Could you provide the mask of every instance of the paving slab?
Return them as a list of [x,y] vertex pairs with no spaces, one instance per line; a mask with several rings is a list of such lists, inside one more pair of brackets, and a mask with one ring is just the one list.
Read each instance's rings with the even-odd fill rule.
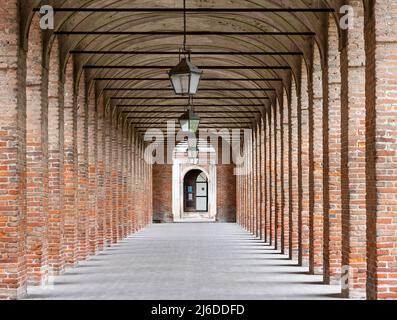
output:
[[40,287],[28,287],[28,299],[73,300],[109,299],[120,300],[159,300],[252,300],[275,299],[340,299],[339,286],[322,284],[322,276],[307,274],[307,268],[297,266],[296,262],[290,260],[272,247],[259,240],[236,224],[212,223],[178,223],[174,224],[156,224],[133,235],[84,262],[80,262],[76,268],[66,270],[64,274],[55,278],[52,286]]

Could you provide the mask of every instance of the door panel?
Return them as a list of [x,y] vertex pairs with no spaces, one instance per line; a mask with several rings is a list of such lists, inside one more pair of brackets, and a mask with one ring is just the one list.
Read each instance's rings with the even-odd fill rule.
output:
[[197,211],[201,211],[206,212],[207,210],[207,198],[205,197],[197,197],[196,200],[196,209]]
[[208,212],[208,185],[205,174],[199,170],[192,170],[185,175],[184,182],[184,212],[195,212],[197,211],[202,212]]

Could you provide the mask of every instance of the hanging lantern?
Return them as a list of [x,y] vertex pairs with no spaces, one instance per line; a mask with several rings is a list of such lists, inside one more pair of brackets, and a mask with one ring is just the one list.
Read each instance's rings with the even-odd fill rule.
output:
[[196,133],[198,129],[200,122],[200,117],[191,110],[187,110],[179,119],[180,124],[182,132],[189,132]]
[[176,95],[187,95],[191,96],[196,94],[198,89],[199,84],[202,73],[202,71],[192,64],[190,57],[190,50],[188,50],[186,46],[187,40],[187,25],[186,4],[186,0],[183,0],[183,14],[184,28],[183,48],[179,53],[184,55],[184,58],[180,59],[178,65],[172,68],[169,72],[169,77]]
[[202,71],[192,64],[187,58],[183,58],[178,65],[171,69],[169,76],[174,90],[177,95],[194,95],[197,93]]

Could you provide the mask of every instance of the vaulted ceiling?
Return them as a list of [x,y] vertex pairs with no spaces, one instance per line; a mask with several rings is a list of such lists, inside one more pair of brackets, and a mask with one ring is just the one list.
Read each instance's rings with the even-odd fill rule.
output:
[[[203,118],[202,124],[208,123],[215,127],[243,127],[249,125],[262,110],[277,99],[282,100],[283,88],[288,88],[293,78],[299,77],[302,61],[308,61],[312,46],[317,43],[321,51],[324,43],[323,33],[329,13],[337,15],[341,1],[301,0],[280,1],[260,0],[247,1],[239,0],[187,0],[187,45],[193,52],[192,61],[204,71],[198,94],[195,98],[196,109]],[[133,117],[132,124],[151,127],[155,121],[151,118],[178,118],[187,100],[178,99],[172,90],[167,75],[168,69],[178,63],[178,52],[183,42],[183,0],[94,0],[37,1],[24,1],[22,10],[29,22],[35,9],[47,3],[56,8],[55,31],[46,31],[45,40],[49,47],[55,37],[59,37],[63,60],[65,64],[70,55],[74,55],[79,76],[84,69],[88,83],[99,94],[104,94],[108,102],[124,109],[126,116]],[[27,26],[24,30],[26,38],[29,32]]]

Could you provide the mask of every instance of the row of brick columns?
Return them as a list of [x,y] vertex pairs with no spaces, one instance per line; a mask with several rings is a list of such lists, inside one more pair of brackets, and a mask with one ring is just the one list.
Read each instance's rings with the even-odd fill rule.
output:
[[[321,55],[315,43],[309,63],[302,60],[302,71],[283,98],[274,100],[265,110],[253,129],[252,142],[248,141],[248,164],[245,174],[237,177],[238,222],[248,230],[285,253],[312,274],[322,274],[325,284],[341,284],[341,294],[346,297],[376,299],[397,299],[397,84],[396,80],[397,68],[397,24],[388,12],[397,12],[397,3],[392,1],[374,1],[365,10],[361,1],[349,1],[355,12],[354,28],[343,32],[340,40],[337,27],[332,17],[328,20],[327,45]],[[349,274],[348,280],[341,276]]]
[[152,221],[151,168],[144,160],[144,144],[141,138],[121,116],[120,111],[106,103],[107,99],[97,94],[95,87],[89,87],[84,73],[77,77],[72,56],[63,71],[59,45],[55,39],[47,58],[41,46],[43,41],[37,18],[32,21],[28,45],[24,48],[19,37],[18,11],[14,1],[5,1],[2,5],[7,15],[1,16],[2,29],[0,33],[0,56],[2,68],[0,102],[1,106],[0,129],[0,298],[17,298],[25,296],[27,285],[41,285],[46,283],[50,277],[61,274],[67,267],[71,267],[148,225]]

